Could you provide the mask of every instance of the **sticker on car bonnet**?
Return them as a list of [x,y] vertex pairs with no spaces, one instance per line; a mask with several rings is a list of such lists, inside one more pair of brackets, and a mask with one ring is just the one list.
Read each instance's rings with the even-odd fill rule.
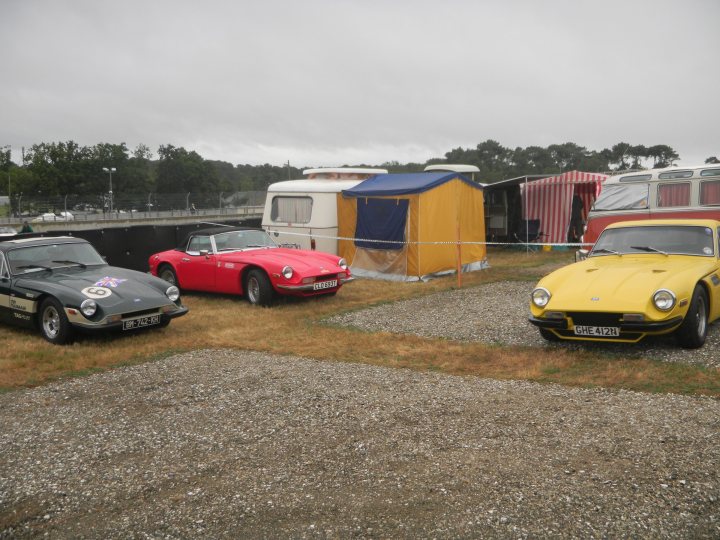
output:
[[114,278],[106,276],[97,281],[95,285],[99,287],[110,287],[115,288],[121,283],[127,281],[127,279]]
[[103,287],[94,286],[85,288],[81,291],[86,297],[93,299],[97,299],[106,298],[112,295],[112,291],[110,289]]

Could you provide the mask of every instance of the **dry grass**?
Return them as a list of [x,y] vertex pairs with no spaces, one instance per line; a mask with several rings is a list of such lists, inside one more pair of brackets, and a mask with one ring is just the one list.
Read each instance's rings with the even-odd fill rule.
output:
[[[395,283],[365,280],[346,286],[336,297],[307,301],[287,300],[270,309],[254,308],[238,298],[193,294],[185,295],[184,300],[191,310],[189,315],[173,322],[167,329],[120,336],[83,336],[71,346],[59,347],[48,344],[36,333],[7,327],[0,328],[0,389],[37,385],[59,377],[72,376],[115,366],[144,362],[178,352],[202,348],[229,348],[298,355],[329,361],[354,362],[503,379],[520,379],[576,385],[720,396],[720,370],[642,360],[609,359],[585,353],[492,346],[386,333],[367,334],[353,329],[329,326],[319,323],[321,319],[336,313],[454,288],[458,284],[454,276],[425,283]],[[533,279],[570,260],[571,254],[554,252],[528,255],[522,252],[497,251],[490,254],[492,269],[463,276],[463,288],[505,279]]]

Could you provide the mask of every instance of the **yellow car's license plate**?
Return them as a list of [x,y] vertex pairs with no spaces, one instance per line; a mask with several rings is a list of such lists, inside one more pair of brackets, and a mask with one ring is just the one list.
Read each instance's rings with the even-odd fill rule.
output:
[[576,325],[574,328],[574,334],[580,336],[605,337],[619,337],[620,333],[619,327],[585,326],[587,325]]

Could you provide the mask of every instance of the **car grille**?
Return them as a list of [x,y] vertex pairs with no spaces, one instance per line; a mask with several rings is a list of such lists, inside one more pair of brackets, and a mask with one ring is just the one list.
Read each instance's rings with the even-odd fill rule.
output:
[[[621,323],[622,314],[618,313],[592,312],[567,312],[566,315],[571,318],[575,326],[620,327]],[[616,339],[635,341],[641,338],[643,333],[634,331],[621,331],[619,338],[596,336],[583,336],[582,340],[597,341],[606,341]],[[557,331],[565,337],[576,337],[572,329],[563,329]]]
[[620,320],[623,314],[617,313],[578,312],[567,312],[567,316],[570,317],[575,325],[592,326],[602,326],[604,327],[611,326],[615,327],[620,325]]
[[157,308],[148,309],[137,311],[125,313],[122,314],[122,319],[125,319],[157,314],[159,313],[159,309]]

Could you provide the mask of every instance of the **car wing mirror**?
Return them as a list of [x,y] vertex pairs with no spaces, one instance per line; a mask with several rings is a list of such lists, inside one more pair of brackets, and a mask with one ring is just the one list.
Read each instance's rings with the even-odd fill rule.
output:
[[207,250],[200,250],[200,255],[206,257],[204,258],[208,258],[209,256],[209,251]]

